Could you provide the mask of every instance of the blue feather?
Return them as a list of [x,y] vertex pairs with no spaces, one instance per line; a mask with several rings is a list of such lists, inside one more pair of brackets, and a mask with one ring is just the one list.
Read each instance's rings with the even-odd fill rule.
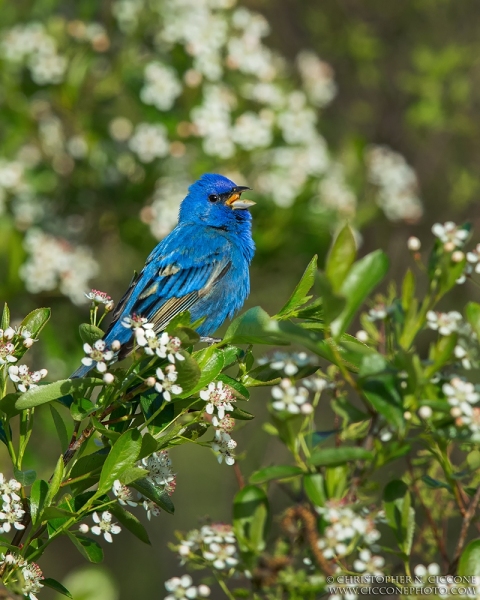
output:
[[[205,174],[189,188],[189,193],[181,204],[178,224],[172,232],[156,246],[147,259],[144,269],[132,283],[117,307],[111,324],[104,338],[108,346],[115,340],[128,347],[133,332],[121,324],[124,319],[135,314],[146,318],[156,324],[156,331],[163,331],[170,320],[184,310],[189,310],[193,321],[205,318],[197,330],[200,335],[207,336],[215,332],[227,318],[231,318],[243,305],[249,293],[249,268],[255,249],[251,234],[251,214],[244,208],[233,208],[228,202],[237,187],[231,180],[217,174]],[[71,377],[81,377],[87,374],[91,367],[81,366]]]

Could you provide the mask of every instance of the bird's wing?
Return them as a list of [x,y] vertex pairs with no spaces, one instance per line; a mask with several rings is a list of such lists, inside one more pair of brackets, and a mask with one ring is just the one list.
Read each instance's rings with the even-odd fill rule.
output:
[[176,315],[188,309],[201,298],[207,295],[216,284],[226,275],[231,265],[229,252],[224,238],[198,240],[198,235],[186,241],[186,236],[182,236],[183,239],[171,240],[167,238],[153,251],[141,273],[133,278],[127,291],[117,306],[107,336],[112,331],[119,320],[134,314],[145,317],[155,324],[155,331],[162,331]]

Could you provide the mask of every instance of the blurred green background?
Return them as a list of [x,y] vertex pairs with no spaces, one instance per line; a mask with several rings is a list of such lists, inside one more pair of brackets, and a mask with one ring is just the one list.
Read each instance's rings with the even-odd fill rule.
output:
[[[381,246],[391,257],[393,278],[403,271],[410,259],[405,240],[412,234],[424,239],[434,221],[478,221],[480,142],[478,113],[480,102],[480,14],[476,0],[407,0],[387,3],[376,0],[121,0],[97,2],[93,0],[2,0],[0,6],[0,300],[8,302],[16,320],[37,306],[51,306],[54,314],[41,342],[31,352],[36,367],[48,367],[51,377],[68,376],[82,357],[77,325],[89,318],[83,294],[94,286],[117,300],[156,242],[174,226],[179,203],[190,183],[204,171],[218,171],[254,188],[254,235],[258,248],[252,269],[252,292],[247,306],[260,305],[272,312],[280,307],[313,254],[318,253],[322,262],[330,238],[347,219],[356,229],[362,253]],[[178,476],[174,518],[163,514],[151,524],[153,547],[146,547],[132,537],[108,548],[105,565],[116,582],[110,598],[162,598],[164,580],[181,572],[176,557],[166,548],[175,530],[194,528],[204,516],[228,521],[236,483],[232,469],[217,465],[214,455],[185,446],[171,453]],[[278,446],[260,429],[265,406],[260,393],[252,395],[250,410],[261,417],[236,434],[243,473],[278,460]],[[67,541],[41,563],[46,572],[75,589],[89,578],[79,575],[73,584],[71,572],[84,566]],[[47,477],[59,452],[49,444],[49,410],[39,410],[42,432],[37,435],[27,468],[44,464]],[[456,294],[476,294],[466,283]],[[85,592],[85,599],[95,599],[94,591]],[[281,492],[271,502],[282,503]],[[106,590],[97,597],[109,600]]]

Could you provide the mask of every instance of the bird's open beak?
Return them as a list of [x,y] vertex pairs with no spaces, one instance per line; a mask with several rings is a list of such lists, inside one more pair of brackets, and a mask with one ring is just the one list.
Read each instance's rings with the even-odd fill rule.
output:
[[233,188],[231,194],[225,203],[227,205],[234,210],[239,209],[247,209],[256,204],[254,201],[249,200],[241,198],[241,194],[245,191],[251,189],[251,188],[244,186],[237,186]]

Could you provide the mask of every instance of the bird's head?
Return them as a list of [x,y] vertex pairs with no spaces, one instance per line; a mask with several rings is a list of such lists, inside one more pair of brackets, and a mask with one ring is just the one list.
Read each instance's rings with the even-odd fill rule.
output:
[[255,202],[241,198],[241,194],[250,188],[243,186],[238,186],[232,181],[222,175],[214,174],[205,174],[189,187],[189,193],[181,204],[179,222],[194,222],[201,221],[212,226],[220,227],[251,220],[251,216],[248,210]]

